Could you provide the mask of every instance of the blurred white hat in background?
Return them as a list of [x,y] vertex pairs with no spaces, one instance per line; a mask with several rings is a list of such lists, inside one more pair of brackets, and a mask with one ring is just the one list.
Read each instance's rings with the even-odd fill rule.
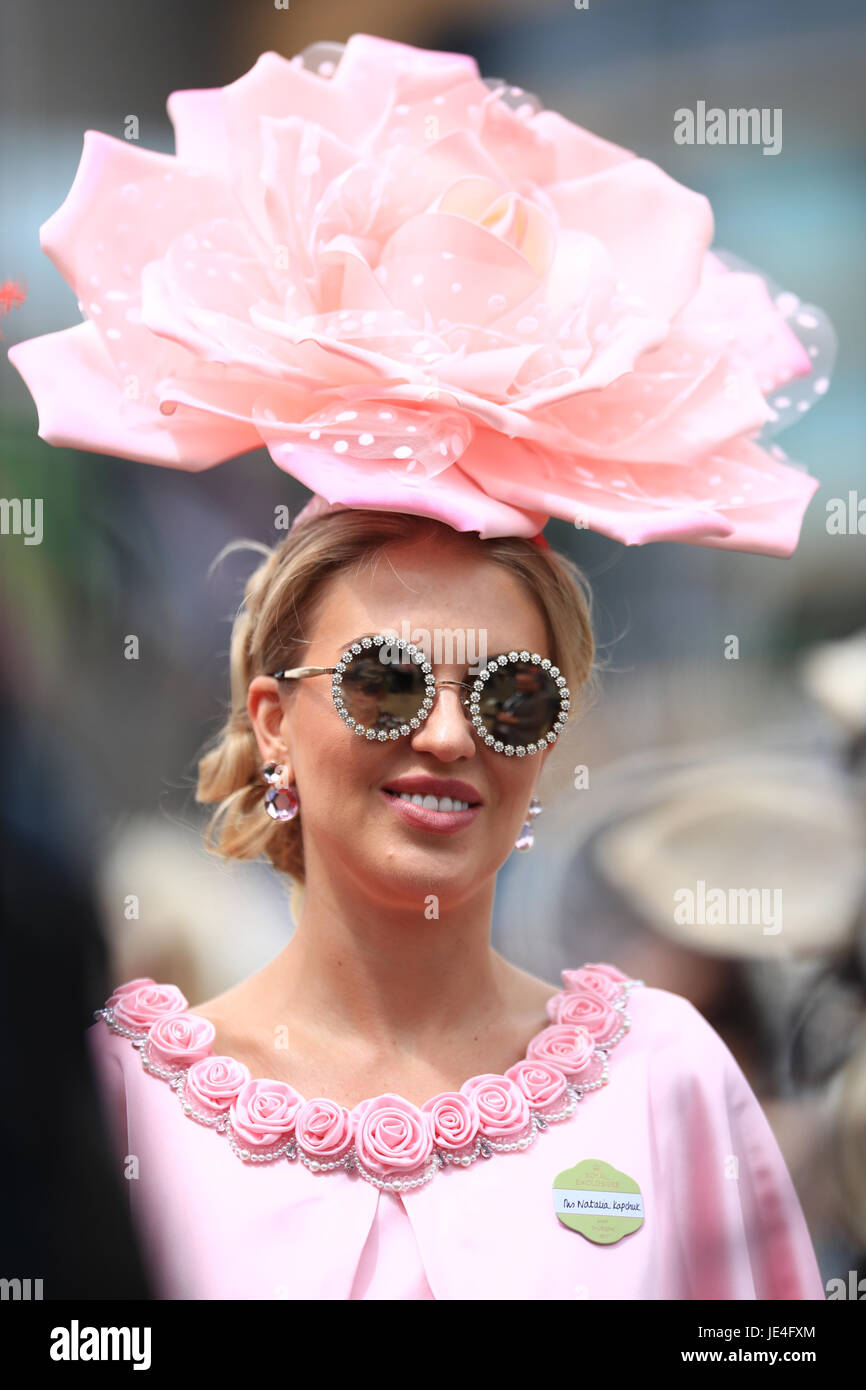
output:
[[860,798],[847,776],[812,756],[744,754],[659,774],[650,802],[597,834],[591,847],[595,863],[614,891],[622,893],[641,916],[663,935],[683,945],[719,956],[785,958],[838,952],[848,944],[866,893],[866,820]]
[[866,730],[866,627],[860,631],[842,640],[821,643],[811,648],[802,659],[800,671],[802,683],[810,695],[843,726],[856,736]]

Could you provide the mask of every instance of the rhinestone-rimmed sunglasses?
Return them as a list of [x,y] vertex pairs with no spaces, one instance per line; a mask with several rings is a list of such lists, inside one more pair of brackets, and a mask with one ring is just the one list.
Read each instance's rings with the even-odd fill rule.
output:
[[[564,677],[550,660],[524,650],[493,656],[472,682],[437,681],[422,651],[407,640],[378,635],[360,638],[344,651],[335,667],[309,666],[271,673],[276,680],[293,680],[330,673],[333,703],[342,721],[360,737],[383,742],[412,734],[431,713],[437,685],[456,685],[470,692],[463,702],[479,739],[499,753],[520,757],[537,753],[555,742],[568,718],[571,696]],[[397,654],[396,659],[384,661],[376,650],[384,645]]]

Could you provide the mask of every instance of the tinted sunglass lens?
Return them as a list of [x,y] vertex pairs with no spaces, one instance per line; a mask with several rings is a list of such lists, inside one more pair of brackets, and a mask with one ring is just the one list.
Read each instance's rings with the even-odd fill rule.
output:
[[425,695],[425,682],[420,667],[402,652],[399,659],[381,662],[377,656],[356,656],[344,673],[341,689],[346,711],[356,722],[376,731],[388,731],[401,728],[420,712]]
[[505,745],[527,745],[550,733],[560,714],[560,691],[554,678],[538,664],[516,662],[494,671],[482,687],[478,709],[486,731]]

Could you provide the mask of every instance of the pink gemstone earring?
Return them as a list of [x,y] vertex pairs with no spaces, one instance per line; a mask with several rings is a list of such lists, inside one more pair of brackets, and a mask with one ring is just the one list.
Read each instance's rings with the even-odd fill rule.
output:
[[520,835],[515,843],[515,848],[521,852],[530,850],[534,844],[534,838],[531,826],[531,819],[542,812],[542,806],[539,800],[533,795],[530,802],[526,819]]
[[299,813],[300,803],[294,784],[289,785],[285,767],[274,762],[270,762],[263,767],[263,776],[269,787],[265,797],[265,809],[272,818],[282,821],[293,820]]

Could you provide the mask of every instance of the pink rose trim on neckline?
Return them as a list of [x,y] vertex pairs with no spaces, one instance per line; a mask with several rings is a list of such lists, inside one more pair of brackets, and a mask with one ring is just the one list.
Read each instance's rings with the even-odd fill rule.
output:
[[[440,1166],[467,1165],[497,1150],[506,1151],[528,1147],[546,1125],[566,1121],[574,1112],[581,1093],[607,1082],[607,1053],[584,1025],[558,1021],[532,1038],[524,1057],[503,1074],[485,1073],[470,1077],[458,1091],[439,1093],[419,1107],[393,1092],[366,1099],[350,1110],[325,1097],[307,1100],[289,1084],[269,1078],[251,1078],[247,1066],[232,1057],[212,1055],[213,1027],[209,1020],[188,1011],[184,997],[176,987],[141,978],[118,985],[97,1015],[112,1030],[127,1037],[151,1076],[171,1084],[188,1117],[227,1136],[235,1155],[243,1161],[301,1160],[314,1172],[346,1166],[379,1187],[394,1191],[410,1190],[429,1181],[436,1167],[430,1163],[435,1147]],[[631,989],[639,984],[608,964],[599,964],[561,973],[567,987],[548,999],[548,1016],[567,1008],[588,1019],[617,1022],[617,1043],[631,1025],[624,1005]],[[623,1008],[613,1009],[591,983],[612,987]],[[144,1027],[148,1013],[157,1015]]]
[[355,1123],[355,1150],[362,1164],[374,1173],[385,1174],[390,1169],[409,1170],[422,1166],[430,1157],[433,1150],[433,1138],[428,1117],[417,1106],[392,1092],[362,1101],[352,1112]]
[[461,1093],[471,1099],[477,1108],[479,1114],[481,1131],[485,1136],[495,1139],[511,1137],[522,1132],[530,1122],[531,1115],[528,1101],[523,1091],[512,1078],[506,1075],[489,1073],[478,1075],[468,1079],[461,1087]]
[[535,1058],[521,1061],[508,1069],[505,1074],[520,1088],[533,1109],[543,1110],[555,1106],[565,1095],[568,1084],[567,1076],[559,1067],[539,1059]]
[[194,1014],[187,1013],[164,1017],[152,1025],[148,1033],[148,1055],[151,1060],[167,1068],[187,1067],[204,1058],[210,1053],[215,1039],[215,1027],[208,1019]]
[[248,1066],[228,1056],[210,1056],[191,1064],[186,1079],[186,1099],[195,1107],[209,1114],[218,1115],[228,1111],[244,1086],[251,1079]]
[[665,540],[779,554],[792,552],[817,481],[755,442],[759,430],[788,408],[764,398],[798,376],[811,379],[795,404],[808,408],[826,388],[829,366],[812,361],[783,313],[759,273],[730,270],[710,248],[715,230],[710,202],[649,161],[582,128],[527,96],[512,109],[505,85],[491,91],[470,55],[429,51],[379,37],[355,33],[331,70],[266,51],[248,72],[222,88],[174,91],[167,100],[177,153],[164,155],[90,129],[65,203],[40,227],[40,245],[78,296],[82,323],[16,344],[7,354],[37,401],[40,436],[50,443],[178,468],[203,469],[265,445],[275,464],[331,503],[436,516],[458,531],[533,537],[551,515],[633,544]]
[[549,1063],[558,1067],[578,1082],[592,1070],[596,1044],[587,1029],[579,1025],[553,1025],[543,1030],[532,1039],[527,1050],[527,1057]]
[[576,970],[566,970],[562,972],[567,991],[580,991],[610,1002],[617,1000],[621,992],[621,982],[612,978],[606,973],[591,967],[586,967]]
[[548,1014],[554,1024],[578,1024],[586,1028],[592,1036],[597,1046],[606,1046],[623,1026],[622,1013],[603,998],[584,990],[571,990],[556,995],[548,1004]]
[[480,1118],[477,1108],[470,1097],[460,1092],[443,1092],[425,1102],[420,1109],[429,1116],[434,1142],[438,1148],[451,1152],[457,1152],[473,1142],[479,1130]]
[[[621,985],[627,981],[629,977],[623,972],[613,965],[609,963],[587,963],[581,969],[588,970],[605,976]],[[564,971],[564,975],[580,972]]]
[[346,1152],[353,1142],[354,1125],[351,1113],[343,1106],[329,1099],[314,1098],[305,1102],[298,1111],[295,1122],[296,1140],[304,1151],[318,1158],[334,1158]]
[[117,1022],[132,1030],[147,1032],[154,1023],[168,1016],[185,1012],[188,1007],[188,1002],[179,989],[172,984],[159,984],[150,981],[125,991],[115,991],[114,1015]]
[[297,1112],[303,1103],[303,1097],[290,1085],[280,1081],[255,1078],[245,1083],[231,1107],[231,1124],[236,1136],[246,1144],[261,1147],[272,1145],[291,1136],[294,1131]]
[[133,992],[142,986],[147,985],[154,985],[155,981],[150,977],[138,977],[120,985],[116,988],[106,1001],[106,1007],[113,1007],[121,997]]

